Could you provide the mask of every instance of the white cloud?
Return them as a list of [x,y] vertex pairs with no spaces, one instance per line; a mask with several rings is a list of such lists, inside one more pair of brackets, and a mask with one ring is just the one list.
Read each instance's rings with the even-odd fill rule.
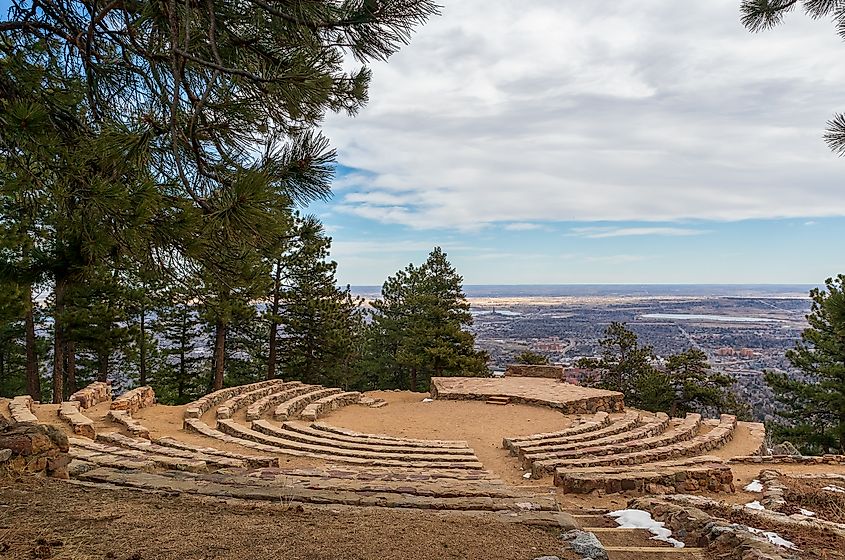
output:
[[680,237],[704,235],[710,231],[698,229],[673,227],[583,227],[581,228],[572,228],[570,231],[572,235],[582,237],[598,239],[599,238],[606,238],[636,236],[665,236]]
[[525,224],[571,220],[672,222],[686,219],[733,220],[760,218],[844,216],[845,200],[841,193],[843,163],[829,152],[821,138],[826,120],[841,107],[840,88],[845,78],[844,47],[829,21],[812,21],[796,12],[781,29],[750,35],[740,26],[737,0],[680,3],[675,0],[621,0],[608,7],[606,3],[535,0],[529,3],[446,0],[442,16],[431,21],[387,64],[375,64],[370,104],[357,117],[331,116],[325,129],[338,149],[341,163],[358,171],[339,180],[337,210],[384,223],[402,224],[418,229],[481,229],[492,223]]
[[504,229],[508,231],[529,231],[543,229],[541,228],[545,227],[539,224],[524,222],[517,222],[513,223],[505,224]]

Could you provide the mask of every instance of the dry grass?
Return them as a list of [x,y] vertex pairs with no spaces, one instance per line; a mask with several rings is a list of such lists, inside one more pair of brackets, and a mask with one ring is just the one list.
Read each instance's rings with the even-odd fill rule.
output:
[[789,514],[798,513],[799,507],[816,513],[816,517],[838,523],[845,523],[845,494],[822,490],[825,486],[839,482],[823,478],[811,479],[797,479],[783,478],[782,481],[787,488],[785,495],[787,506],[782,512]]

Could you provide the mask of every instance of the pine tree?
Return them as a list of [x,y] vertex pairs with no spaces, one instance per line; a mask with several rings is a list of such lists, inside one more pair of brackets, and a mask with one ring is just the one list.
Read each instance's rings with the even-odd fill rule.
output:
[[531,351],[525,351],[514,357],[514,362],[518,364],[535,365],[549,365],[549,359],[547,356]]
[[602,351],[600,359],[581,359],[578,363],[578,367],[589,368],[597,371],[599,375],[595,385],[603,389],[622,392],[633,403],[637,398],[636,384],[639,378],[644,376],[651,382],[655,381],[653,374],[654,368],[652,363],[655,358],[654,352],[650,346],[640,346],[636,334],[628,328],[626,324],[618,322],[611,322],[605,331],[604,336],[599,342]]
[[472,324],[472,319],[462,286],[462,278],[448,261],[447,255],[437,246],[423,265],[417,267],[411,264],[383,283],[382,298],[373,302],[373,320],[367,336],[368,372],[375,382],[390,387],[399,387],[414,391],[428,390],[431,376],[483,375],[487,373],[487,354],[474,348],[474,335],[464,330]]
[[775,426],[775,435],[780,438],[788,438],[809,453],[845,453],[845,274],[825,280],[825,289],[814,289],[809,293],[813,303],[807,319],[810,326],[802,332],[801,339],[787,354],[790,363],[801,372],[801,376],[795,377],[784,373],[766,372],[765,379],[783,408],[781,414],[785,421]]

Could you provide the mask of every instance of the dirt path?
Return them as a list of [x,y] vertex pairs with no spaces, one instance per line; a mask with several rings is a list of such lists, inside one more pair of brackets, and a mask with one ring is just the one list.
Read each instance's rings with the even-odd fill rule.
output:
[[[258,558],[309,560],[401,560],[412,558],[420,560],[479,559],[523,560],[545,555],[573,558],[562,551],[557,530],[439,512],[340,508],[328,509],[308,508],[302,512],[290,511],[281,506],[232,505],[217,501],[213,503],[186,496],[161,496],[121,490],[90,489],[50,480],[26,484],[0,479],[0,542],[5,560],[20,560],[38,557],[80,560],[111,558],[118,560],[240,560]],[[38,556],[37,546],[48,547],[49,556]]]

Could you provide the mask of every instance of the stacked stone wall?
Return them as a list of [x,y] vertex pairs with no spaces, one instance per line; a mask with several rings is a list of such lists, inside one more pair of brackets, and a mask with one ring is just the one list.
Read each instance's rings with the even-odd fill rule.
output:
[[79,403],[81,409],[88,409],[98,404],[98,403],[107,401],[111,399],[112,390],[110,383],[102,382],[94,382],[74,393],[70,396],[69,400],[74,401]]
[[143,408],[151,406],[155,404],[155,393],[151,386],[143,386],[131,390],[120,396],[111,403],[110,409],[114,411],[126,411],[131,415]]
[[281,380],[272,380],[222,389],[204,396],[186,406],[184,415],[186,419],[195,418],[200,418],[202,415],[213,407],[234,396],[260,389],[261,388],[281,383]]
[[68,438],[59,430],[53,426],[42,424],[15,424],[0,427],[0,466],[4,466],[8,472],[14,473],[35,474],[45,475],[58,478],[68,478],[67,466],[70,462]]
[[564,370],[563,366],[557,365],[536,365],[514,364],[510,364],[506,366],[505,377],[533,377],[559,379],[563,379]]
[[31,396],[27,395],[13,397],[9,404],[10,413],[14,422],[22,424],[35,424],[38,422],[37,418],[32,412],[32,406],[34,402]]
[[92,439],[96,437],[94,422],[89,418],[83,415],[80,410],[81,405],[80,401],[66,401],[61,403],[58,412],[59,417],[70,424],[74,434],[83,436]]

